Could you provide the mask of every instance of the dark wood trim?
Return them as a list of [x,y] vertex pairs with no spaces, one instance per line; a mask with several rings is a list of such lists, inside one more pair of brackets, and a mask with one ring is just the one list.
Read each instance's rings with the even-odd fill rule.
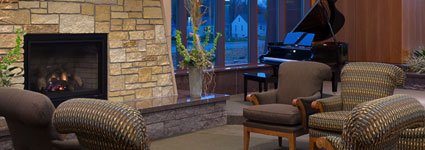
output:
[[[181,31],[182,42],[187,48],[187,22],[187,13],[184,2],[186,1],[180,0],[177,3],[177,14],[179,14],[175,16],[177,16],[176,21],[177,26],[176,27],[177,30]],[[176,54],[178,59],[177,63],[178,62],[183,59],[178,52]],[[176,50],[177,52],[177,49]]]
[[215,23],[216,32],[220,32],[222,35],[222,37],[218,39],[216,53],[216,61],[215,63],[216,67],[224,67],[225,65],[225,38],[226,40],[225,33],[225,0],[217,0],[216,3],[216,25]]
[[331,150],[335,150],[334,146],[324,137],[321,137],[316,140],[316,144],[317,148],[322,149]]
[[248,42],[249,58],[249,62],[250,64],[254,64],[258,63],[258,41],[257,43],[258,37],[258,30],[257,32],[258,24],[258,14],[257,16],[258,11],[258,7],[257,0],[250,0],[248,6],[249,7],[248,14],[249,18],[248,21]]
[[318,101],[313,101],[311,105],[312,108],[315,109],[319,110],[319,112],[324,112],[324,107],[322,103]]
[[[229,72],[239,70],[255,69],[266,68],[272,68],[272,66],[264,64],[244,64],[242,65],[233,66],[227,67],[218,67],[214,68],[214,72],[216,73],[223,72]],[[176,70],[175,73],[176,76],[183,76],[188,74],[188,70],[186,69],[179,69],[181,70]]]
[[283,41],[283,40],[285,36],[288,31],[287,30],[287,22],[286,18],[287,6],[287,0],[278,0],[277,3],[276,8],[277,6],[277,18],[276,18],[278,21],[277,29],[278,37],[278,41]]
[[289,133],[284,132],[280,132],[271,130],[256,128],[244,126],[244,150],[248,150],[249,148],[250,133],[252,132],[262,134],[269,135],[273,136],[284,137],[288,138],[289,144],[289,150],[295,150],[296,148],[296,137],[307,133],[303,130],[292,132],[287,132]]
[[308,130],[307,114],[307,112],[304,104],[301,99],[293,99],[292,104],[293,106],[297,107],[300,113],[301,113],[302,125],[304,128],[304,129]]
[[252,103],[254,105],[260,105],[259,102],[258,98],[254,95],[250,94],[248,95],[247,95],[246,99],[247,101]]

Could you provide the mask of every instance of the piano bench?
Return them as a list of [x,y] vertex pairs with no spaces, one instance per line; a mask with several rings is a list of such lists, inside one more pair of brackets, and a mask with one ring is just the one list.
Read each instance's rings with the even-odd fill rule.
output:
[[270,83],[274,83],[275,90],[277,88],[278,78],[279,77],[272,75],[274,74],[268,74],[263,72],[259,72],[257,73],[243,73],[244,79],[244,99],[246,102],[247,90],[247,81],[250,80],[258,82],[259,86],[259,92],[262,92],[264,86],[264,91],[267,91],[268,89],[268,84]]

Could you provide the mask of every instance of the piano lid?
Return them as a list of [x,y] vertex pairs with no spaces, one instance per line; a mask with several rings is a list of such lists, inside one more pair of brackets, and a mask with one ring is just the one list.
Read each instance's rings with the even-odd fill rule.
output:
[[[334,3],[338,0],[317,0],[313,7],[309,11],[304,17],[295,27],[291,32],[303,32],[314,33],[315,35],[314,41],[322,41],[328,39],[332,37],[335,39],[334,35],[342,28],[345,22],[345,19],[342,13],[337,10]],[[329,24],[327,23],[329,19]],[[331,30],[330,25],[332,28]]]

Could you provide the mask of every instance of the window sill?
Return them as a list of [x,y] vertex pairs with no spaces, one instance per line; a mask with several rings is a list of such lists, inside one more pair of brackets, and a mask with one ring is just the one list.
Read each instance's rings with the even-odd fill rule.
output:
[[[214,68],[214,71],[215,73],[222,72],[236,71],[241,70],[254,69],[263,68],[267,68],[272,67],[272,66],[264,64],[245,64],[241,65],[235,65],[231,66],[221,67]],[[188,74],[188,73],[187,69],[178,69],[180,70],[175,70],[175,75],[178,76],[183,76]]]

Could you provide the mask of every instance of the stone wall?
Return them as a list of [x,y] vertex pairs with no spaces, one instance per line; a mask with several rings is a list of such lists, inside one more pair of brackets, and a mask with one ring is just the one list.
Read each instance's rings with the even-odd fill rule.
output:
[[[162,8],[162,2],[159,0],[59,0],[41,1],[37,0],[23,1],[15,1],[13,2],[0,4],[0,16],[7,16],[0,21],[0,55],[3,55],[14,46],[15,36],[12,32],[18,28],[21,28],[28,33],[108,33],[109,44],[108,51],[108,99],[112,101],[116,101],[120,102],[133,99],[167,96],[177,94],[171,58],[171,53],[167,45]],[[13,80],[16,87],[23,88],[24,78],[17,78]],[[23,66],[22,62],[16,65]]]

